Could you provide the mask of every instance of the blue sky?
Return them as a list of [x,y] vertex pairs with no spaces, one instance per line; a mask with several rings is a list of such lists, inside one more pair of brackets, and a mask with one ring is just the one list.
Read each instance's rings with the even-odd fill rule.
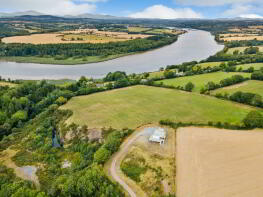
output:
[[128,16],[138,18],[166,18],[170,19],[177,18],[225,18],[238,17],[263,18],[263,0],[0,0],[0,12],[5,12],[22,11],[33,10],[48,14],[63,15],[74,15],[86,13],[107,14],[118,16]]

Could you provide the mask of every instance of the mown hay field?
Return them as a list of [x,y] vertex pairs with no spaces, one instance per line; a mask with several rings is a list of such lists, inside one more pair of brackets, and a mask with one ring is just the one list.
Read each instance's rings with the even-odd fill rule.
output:
[[259,41],[263,40],[263,36],[255,34],[250,34],[242,33],[240,34],[220,34],[220,40],[228,42],[233,41],[237,41],[252,40],[261,40]]
[[162,83],[165,85],[167,85],[177,87],[179,86],[184,87],[188,82],[192,82],[195,86],[196,87],[192,90],[195,92],[200,92],[201,89],[209,82],[220,83],[221,80],[228,78],[235,75],[241,75],[245,77],[249,77],[252,75],[249,73],[241,73],[233,72],[229,73],[223,72],[215,72],[213,73],[205,74],[190,76],[177,78],[164,80],[158,81],[155,83]]
[[157,123],[161,120],[168,119],[175,121],[202,123],[208,123],[208,121],[233,123],[240,124],[246,115],[255,108],[247,106],[202,95],[189,93],[171,89],[143,86],[134,86],[132,87],[126,88],[94,94],[86,96],[74,97],[65,105],[60,108],[63,109],[68,109],[73,111],[73,115],[67,120],[67,123],[74,122],[81,125],[86,124],[91,128],[113,127],[114,128],[133,128],[150,123]]
[[176,172],[177,196],[196,197],[231,197],[235,196],[242,197],[261,197],[263,192],[262,181],[263,183],[263,171],[262,167],[263,163],[263,130],[253,131],[235,131],[211,128],[200,128],[191,127],[187,128],[181,128],[177,130],[176,137]]
[[19,36],[7,37],[2,39],[2,42],[7,43],[16,43],[37,44],[55,44],[76,43],[94,43],[92,44],[101,43],[117,42],[130,40],[150,37],[152,35],[134,34],[130,34],[123,32],[108,32],[93,30],[89,30],[91,31],[73,31],[54,33],[35,34],[23,36]]

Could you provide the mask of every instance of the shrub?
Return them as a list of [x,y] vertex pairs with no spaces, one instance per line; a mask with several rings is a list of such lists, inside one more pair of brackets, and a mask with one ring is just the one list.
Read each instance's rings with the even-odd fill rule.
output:
[[193,83],[192,82],[188,82],[185,86],[185,90],[189,92],[193,92],[192,91],[194,88],[195,87]]
[[97,151],[96,152],[94,155],[94,161],[100,164],[104,164],[109,158],[111,156],[111,152],[104,147],[101,148]]
[[252,111],[249,113],[248,114],[243,121],[244,125],[248,128],[262,128],[263,126],[263,117],[261,113],[257,111]]

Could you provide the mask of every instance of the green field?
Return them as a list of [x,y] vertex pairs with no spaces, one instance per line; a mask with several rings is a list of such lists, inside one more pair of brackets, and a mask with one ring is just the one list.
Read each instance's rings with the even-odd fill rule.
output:
[[135,53],[132,53],[128,54],[122,54],[106,56],[92,56],[80,58],[70,58],[58,60],[52,57],[2,57],[1,56],[0,61],[8,61],[22,63],[31,63],[50,64],[68,65],[72,65],[83,64],[92,63],[101,62],[114,59],[125,56],[134,54]]
[[[247,47],[234,47],[236,48],[232,48],[228,49],[227,54],[229,54],[233,55],[234,51],[238,50],[238,51],[243,53],[244,52],[246,48],[249,48]],[[256,46],[258,47],[260,52],[263,52],[263,46]]]
[[141,33],[139,32],[143,32],[151,29],[152,28],[138,27],[128,27],[128,31],[131,32],[135,33],[137,32]]
[[259,69],[263,68],[263,63],[251,63],[253,64],[249,64],[239,65],[238,64],[237,69],[242,68],[244,70],[245,70],[251,67],[254,67],[255,70],[261,70]]
[[212,67],[210,68],[218,66],[223,62],[207,62],[203,63],[197,64],[197,66],[201,66],[201,68],[203,68]]
[[245,77],[249,77],[252,75],[248,73],[238,73],[234,72],[232,73],[220,72],[216,72],[214,73],[213,73],[198,75],[183,77],[172,79],[158,81],[155,83],[162,83],[165,85],[170,85],[175,87],[179,86],[184,87],[188,82],[192,82],[195,85],[194,92],[200,92],[201,89],[209,82],[219,83],[222,80],[230,77],[234,75],[241,75]]
[[161,120],[168,119],[175,121],[179,121],[201,123],[206,123],[210,121],[218,122],[217,121],[232,123],[240,123],[242,120],[253,108],[244,105],[238,104],[228,101],[217,99],[213,97],[179,91],[170,89],[145,86],[134,86],[132,87],[84,96],[72,98],[67,104],[61,107],[61,109],[69,109],[73,111],[73,115],[68,121],[68,123],[73,122],[81,125],[86,124],[91,128],[111,127],[116,128],[122,128],[126,127],[131,128],[135,128],[142,125],[150,123],[157,123]]
[[[164,76],[164,72],[166,71],[155,71],[157,72],[153,72],[149,73],[149,77],[150,79],[155,78],[165,77]],[[173,71],[174,72],[178,70],[176,69],[172,69],[169,71]]]
[[257,81],[251,80],[249,81],[243,82],[243,83],[228,87],[219,89],[212,92],[213,95],[217,94],[215,93],[220,93],[224,94],[227,93],[231,95],[232,94],[238,91],[246,92],[249,93],[253,93],[261,95],[263,98],[263,82],[261,81]]

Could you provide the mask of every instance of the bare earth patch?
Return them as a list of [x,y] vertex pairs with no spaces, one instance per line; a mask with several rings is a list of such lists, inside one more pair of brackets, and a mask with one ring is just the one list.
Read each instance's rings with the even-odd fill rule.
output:
[[177,160],[176,164],[177,168],[177,196],[182,197],[262,197],[263,191],[263,134],[263,130],[253,131],[235,131],[211,128],[202,128],[191,127],[187,128],[181,128],[177,130]]
[[27,166],[19,167],[13,162],[11,158],[15,156],[18,151],[10,149],[8,149],[0,153],[0,163],[2,162],[6,167],[14,169],[16,176],[22,178],[22,179],[31,181],[35,183],[37,187],[39,187],[39,183],[38,178],[36,174],[37,168],[34,166]]

